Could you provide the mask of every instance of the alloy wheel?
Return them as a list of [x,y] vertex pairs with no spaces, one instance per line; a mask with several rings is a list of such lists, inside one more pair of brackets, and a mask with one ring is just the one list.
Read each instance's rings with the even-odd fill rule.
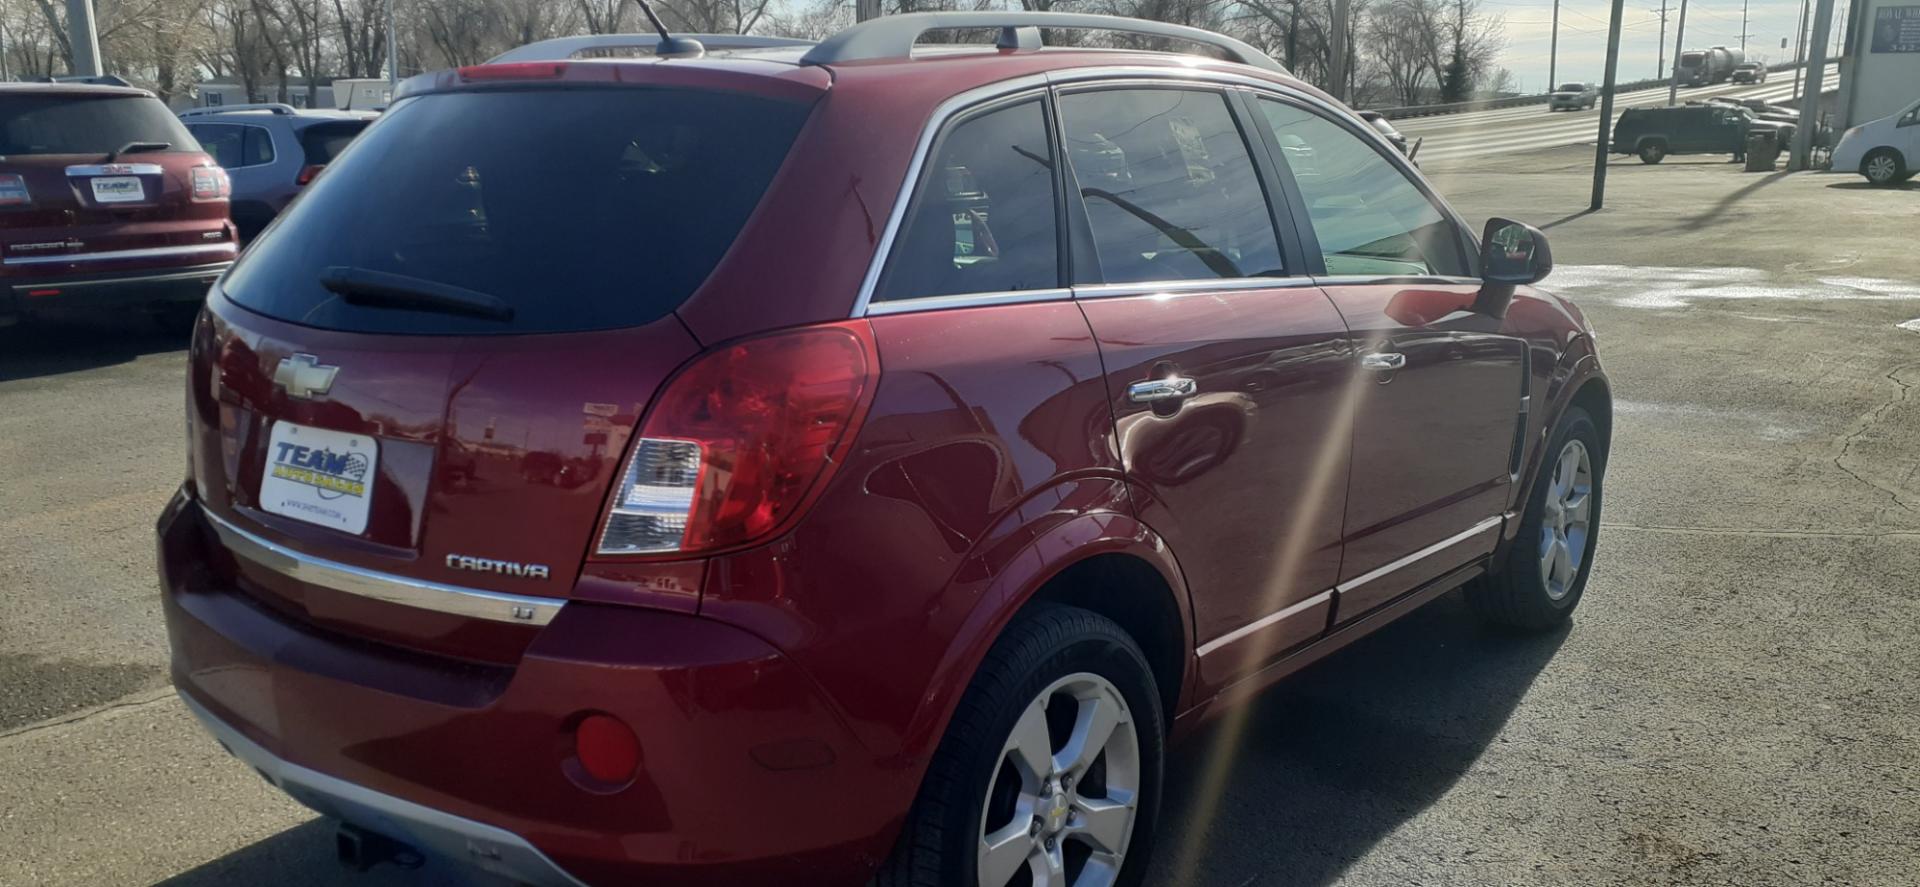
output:
[[1063,677],[1038,694],[1022,712],[1004,744],[999,763],[989,781],[976,853],[979,887],[1002,887],[1024,884],[1034,887],[1107,887],[1117,881],[1132,836],[1141,786],[1142,764],[1136,727],[1119,690],[1103,676],[1082,672]]
[[1593,483],[1592,458],[1585,444],[1578,440],[1569,440],[1555,462],[1543,505],[1539,544],[1539,566],[1541,578],[1550,599],[1560,601],[1571,591],[1582,566],[1589,536]]

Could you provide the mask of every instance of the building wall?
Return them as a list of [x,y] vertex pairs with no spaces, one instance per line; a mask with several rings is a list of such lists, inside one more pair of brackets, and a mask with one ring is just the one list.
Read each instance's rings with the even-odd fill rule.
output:
[[[1856,125],[1889,116],[1902,110],[1920,98],[1920,51],[1884,51],[1890,48],[1920,50],[1920,45],[1901,41],[1901,37],[1911,38],[1920,33],[1920,0],[1857,0],[1853,5],[1852,50],[1843,71],[1842,97],[1848,105],[1844,125]],[[1891,24],[1882,18],[1882,9],[1901,10],[1909,19],[1904,26]],[[1874,52],[1877,30],[1882,51]]]

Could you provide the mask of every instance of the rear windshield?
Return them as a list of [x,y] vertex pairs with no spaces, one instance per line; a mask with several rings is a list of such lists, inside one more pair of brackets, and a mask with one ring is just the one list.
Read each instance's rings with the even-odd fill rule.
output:
[[105,155],[135,143],[163,143],[178,151],[199,151],[199,145],[162,102],[152,97],[135,95],[16,94],[0,96],[0,156],[43,155]]
[[300,138],[306,163],[313,165],[328,165],[367,125],[368,121],[339,121],[312,125],[301,131]]
[[[669,314],[705,280],[753,211],[795,138],[808,109],[802,104],[722,92],[621,88],[434,93],[400,101],[294,203],[270,232],[252,245],[226,279],[225,293],[238,304],[266,315],[321,328],[373,333],[469,334],[579,331],[641,325]],[[432,309],[431,299],[350,304],[320,281],[345,273],[417,281],[429,289],[455,288],[503,302],[510,318]]]

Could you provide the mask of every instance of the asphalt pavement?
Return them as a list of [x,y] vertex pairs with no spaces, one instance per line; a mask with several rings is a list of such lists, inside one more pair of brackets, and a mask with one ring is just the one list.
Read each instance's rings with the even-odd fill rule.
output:
[[[1920,873],[1920,450],[1920,333],[1900,325],[1920,319],[1920,189],[1866,190],[1856,176],[1747,174],[1720,158],[1677,158],[1657,167],[1615,162],[1608,210],[1585,213],[1591,149],[1569,147],[1430,166],[1435,181],[1473,221],[1503,214],[1545,225],[1560,266],[1545,285],[1571,295],[1593,320],[1616,391],[1618,415],[1597,561],[1584,604],[1567,631],[1519,640],[1479,630],[1454,594],[1328,659],[1176,750],[1153,883],[1219,885],[1914,885]],[[352,877],[334,867],[330,830],[223,753],[171,696],[153,583],[151,523],[182,474],[182,346],[134,317],[0,329],[0,687],[0,885],[389,885],[439,882],[440,874],[382,869]]]

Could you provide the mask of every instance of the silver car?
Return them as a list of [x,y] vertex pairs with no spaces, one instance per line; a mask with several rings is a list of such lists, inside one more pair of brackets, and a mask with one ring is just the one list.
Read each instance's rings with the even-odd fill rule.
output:
[[188,129],[220,166],[226,169],[232,182],[231,214],[242,242],[249,242],[303,189],[305,185],[377,115],[367,112],[298,109],[284,104],[251,104],[191,109],[179,115]]
[[1597,101],[1597,89],[1592,83],[1568,82],[1557,86],[1550,94],[1549,111],[1568,110],[1583,110],[1593,108]]

